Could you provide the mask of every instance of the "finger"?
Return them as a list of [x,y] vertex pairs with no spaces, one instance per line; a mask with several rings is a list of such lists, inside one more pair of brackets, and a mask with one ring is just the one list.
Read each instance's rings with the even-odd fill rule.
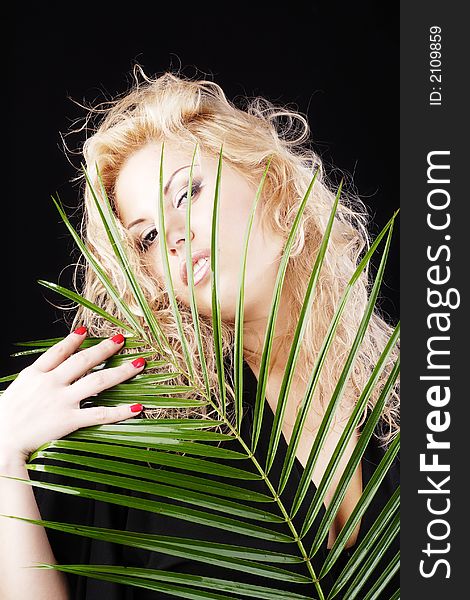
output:
[[123,347],[125,339],[123,335],[119,334],[102,341],[94,346],[80,351],[72,355],[55,369],[54,374],[60,382],[67,383],[71,383],[78,379],[92,369],[114,354]]
[[145,359],[141,357],[134,360],[129,360],[125,362],[120,366],[101,370],[90,374],[80,379],[68,387],[67,394],[75,401],[80,401],[123,382],[134,376],[142,371],[145,365]]
[[114,407],[101,406],[82,409],[76,409],[76,418],[75,422],[79,428],[97,425],[113,423],[133,417],[139,414],[144,407],[140,404],[135,404],[133,405],[122,405]]
[[30,365],[45,373],[52,370],[62,363],[77,350],[86,337],[87,331],[85,327],[79,327],[72,332],[59,342],[53,345]]

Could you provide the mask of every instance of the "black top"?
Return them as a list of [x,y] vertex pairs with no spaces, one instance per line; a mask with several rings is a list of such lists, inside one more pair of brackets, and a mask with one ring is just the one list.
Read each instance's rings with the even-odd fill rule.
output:
[[[256,547],[299,555],[297,544],[264,541],[183,520],[34,487],[36,497],[42,519],[129,531],[215,541],[220,543]],[[104,564],[150,568],[219,578],[271,586],[314,597],[313,586],[296,583],[284,583],[238,571],[230,571],[205,562],[192,561],[164,554],[64,533],[46,528],[47,534],[58,564]],[[176,598],[164,593],[67,574],[72,592],[72,600],[151,600]],[[345,550],[335,566],[322,581],[322,590],[328,591],[345,564],[363,538],[398,485],[399,479],[399,459],[396,458],[362,519],[358,538],[354,547]],[[251,439],[253,406],[256,393],[257,380],[250,368],[244,362],[244,417],[242,423],[242,437],[247,441]],[[362,460],[363,489],[367,484],[385,451],[378,446],[377,438],[372,436]],[[261,462],[267,451],[273,416],[269,403],[265,401],[263,424],[256,453]],[[282,494],[282,500],[287,508],[291,505],[303,471],[300,461],[296,459],[290,478]],[[358,597],[363,598],[367,591],[398,550],[399,542],[396,538]],[[282,434],[277,453],[269,478],[274,482],[279,478],[287,446]],[[305,499],[293,520],[299,531],[316,489],[312,481]],[[30,470],[31,479],[72,485],[72,479]],[[303,540],[305,549],[310,549],[316,530],[325,512],[323,504],[315,522]],[[317,574],[327,554],[327,538],[312,561]],[[380,597],[386,600],[399,588],[399,578],[397,574]],[[261,480],[247,483],[237,479],[237,485],[243,485],[266,494],[266,486]],[[125,493],[113,487],[78,481],[78,486]],[[279,565],[307,576],[304,563]],[[158,498],[128,489],[128,495],[144,498]],[[273,504],[264,504],[256,502],[255,507],[273,512]],[[286,532],[285,525],[279,524],[279,531]],[[50,460],[48,464],[65,465]],[[342,598],[341,592],[335,598]]]

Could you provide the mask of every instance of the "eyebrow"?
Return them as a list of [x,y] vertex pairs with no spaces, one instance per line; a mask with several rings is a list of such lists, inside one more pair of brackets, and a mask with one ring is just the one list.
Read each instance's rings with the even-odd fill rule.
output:
[[[166,195],[172,183],[174,178],[178,172],[186,168],[188,168],[192,166],[190,165],[186,165],[181,167],[174,171],[168,180],[163,190],[164,195]],[[146,220],[145,218],[140,218],[133,221],[127,225],[126,229],[130,230],[131,228],[140,223]]]

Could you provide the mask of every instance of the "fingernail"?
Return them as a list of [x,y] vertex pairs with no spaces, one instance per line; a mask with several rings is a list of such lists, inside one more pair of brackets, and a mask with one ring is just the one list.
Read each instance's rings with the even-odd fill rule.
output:
[[141,404],[133,404],[135,405],[131,405],[130,410],[131,408],[131,412],[138,412],[142,410],[143,409],[143,405]]
[[114,343],[118,344],[122,344],[123,343],[125,338],[124,337],[122,334],[115,334],[111,339]]
[[135,368],[139,368],[145,365],[146,362],[145,359],[146,358],[140,357],[131,362],[132,364]]
[[87,329],[85,326],[81,326],[77,328],[72,332],[78,335],[83,335],[86,333]]

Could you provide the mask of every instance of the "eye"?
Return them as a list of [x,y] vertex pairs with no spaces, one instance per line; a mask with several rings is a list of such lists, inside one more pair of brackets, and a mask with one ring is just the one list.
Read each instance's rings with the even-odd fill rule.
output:
[[[201,189],[201,181],[193,180],[191,191],[191,195],[192,201],[197,195]],[[181,204],[186,200],[187,202],[189,189],[190,188],[186,187],[184,193],[176,197],[176,208],[180,208]]]
[[158,236],[158,231],[153,226],[153,228],[149,230],[146,234],[141,237],[138,241],[140,245],[141,249],[142,252],[146,252]]

